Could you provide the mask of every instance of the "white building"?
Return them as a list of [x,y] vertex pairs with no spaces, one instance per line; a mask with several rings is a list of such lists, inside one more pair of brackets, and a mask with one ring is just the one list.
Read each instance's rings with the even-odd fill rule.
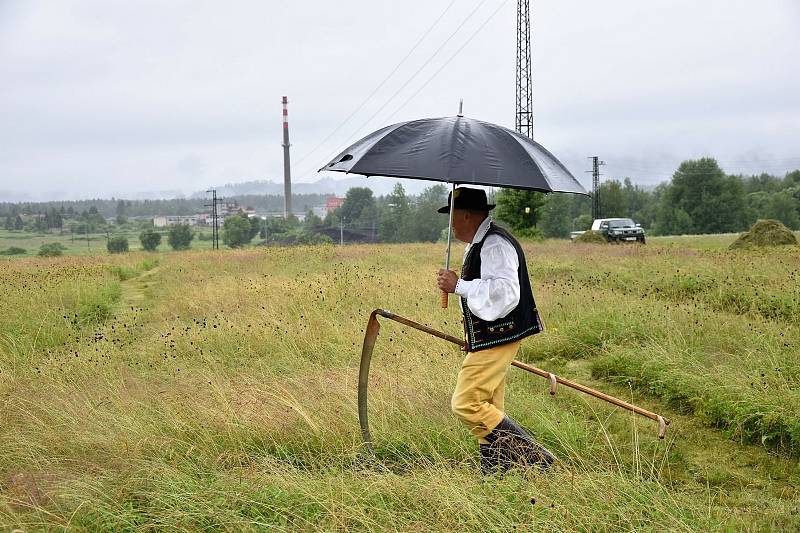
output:
[[154,227],[165,227],[182,224],[187,224],[191,226],[195,226],[199,224],[200,220],[200,215],[186,215],[184,216],[157,216],[153,218],[153,223]]

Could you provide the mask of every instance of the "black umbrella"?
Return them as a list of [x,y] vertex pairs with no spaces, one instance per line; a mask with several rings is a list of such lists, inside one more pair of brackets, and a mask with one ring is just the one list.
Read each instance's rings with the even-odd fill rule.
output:
[[[346,149],[320,170],[353,173],[369,176],[381,176],[429,180],[450,183],[454,189],[457,184],[467,184],[524,189],[546,192],[588,193],[560,161],[542,146],[526,136],[498,125],[459,115],[453,117],[431,118],[408,121],[384,127],[366,136]],[[452,201],[445,268],[449,269],[451,235],[452,231]],[[443,294],[442,304],[446,307],[447,295]]]

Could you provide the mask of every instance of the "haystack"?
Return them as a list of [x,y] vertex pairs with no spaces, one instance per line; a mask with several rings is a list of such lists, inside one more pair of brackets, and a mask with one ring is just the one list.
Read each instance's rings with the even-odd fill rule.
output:
[[573,242],[587,243],[602,244],[606,244],[607,240],[605,236],[600,232],[591,230],[588,230],[583,233],[575,238]]
[[792,245],[798,245],[797,239],[793,233],[783,224],[779,220],[767,219],[765,220],[759,220],[746,232],[739,236],[737,240],[730,245],[730,249],[736,249],[769,246]]

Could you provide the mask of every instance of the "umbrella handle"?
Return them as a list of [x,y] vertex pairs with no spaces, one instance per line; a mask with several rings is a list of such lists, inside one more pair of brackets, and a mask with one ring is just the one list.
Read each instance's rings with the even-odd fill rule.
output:
[[[449,200],[450,207],[449,212],[448,234],[447,241],[447,247],[445,263],[445,269],[450,270],[450,258],[451,246],[452,230],[455,195],[456,183],[453,181],[451,189]],[[448,308],[448,292],[442,291],[440,296],[441,302],[441,308],[444,309]]]

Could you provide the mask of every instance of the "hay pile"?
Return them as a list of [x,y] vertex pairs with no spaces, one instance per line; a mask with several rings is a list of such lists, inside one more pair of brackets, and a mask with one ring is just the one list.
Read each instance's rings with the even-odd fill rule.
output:
[[730,245],[730,249],[743,249],[755,247],[789,245],[797,245],[798,243],[794,234],[784,224],[776,220],[768,219],[766,220],[759,220],[746,232],[739,236],[737,240]]
[[605,236],[600,232],[591,230],[587,230],[582,234],[575,238],[573,242],[586,243],[603,244],[607,244],[607,240]]

